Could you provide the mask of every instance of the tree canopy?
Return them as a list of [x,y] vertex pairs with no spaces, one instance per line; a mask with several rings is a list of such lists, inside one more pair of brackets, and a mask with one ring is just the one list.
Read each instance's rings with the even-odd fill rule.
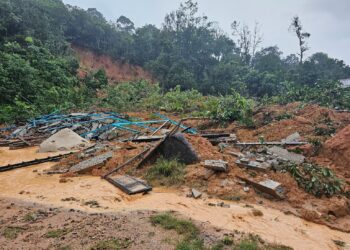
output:
[[[53,107],[74,105],[67,98],[67,90],[72,96],[82,85],[89,95],[106,85],[104,72],[94,72],[82,80],[77,78],[76,73],[79,63],[74,59],[70,44],[87,48],[101,54],[109,55],[117,60],[138,65],[150,71],[165,92],[178,86],[183,90],[195,89],[203,94],[226,95],[238,93],[243,96],[257,99],[279,97],[294,90],[293,95],[289,95],[290,101],[297,100],[295,93],[303,93],[300,89],[312,91],[328,83],[336,92],[345,93],[336,82],[341,79],[350,78],[350,67],[341,60],[331,58],[325,53],[318,52],[305,59],[305,53],[308,48],[306,40],[311,34],[304,31],[299,17],[294,18],[290,28],[297,35],[301,51],[295,54],[284,55],[277,45],[260,48],[262,39],[258,24],[252,28],[234,21],[232,25],[233,36],[224,33],[215,22],[198,13],[198,4],[191,0],[187,0],[175,10],[166,15],[162,26],[146,25],[138,28],[127,16],[121,16],[114,21],[109,21],[95,8],[84,9],[74,6],[66,5],[60,0],[0,0],[0,86],[2,97],[0,105],[14,106],[20,101],[26,104],[35,103],[35,109],[46,110],[43,103],[47,103],[50,111]],[[64,98],[67,102],[57,101]],[[78,97],[79,102],[85,99]]]

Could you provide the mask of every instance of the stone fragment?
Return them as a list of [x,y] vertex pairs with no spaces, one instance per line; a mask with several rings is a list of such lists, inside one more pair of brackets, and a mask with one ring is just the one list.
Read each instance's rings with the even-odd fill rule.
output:
[[207,168],[212,170],[222,172],[227,172],[228,162],[221,160],[205,160],[204,165]]
[[192,191],[192,196],[196,199],[200,198],[202,195],[203,194],[199,191],[193,188],[192,187],[191,193]]
[[268,149],[269,154],[270,153],[276,155],[281,158],[294,163],[299,164],[303,163],[305,159],[306,158],[302,155],[290,152],[287,150],[280,147],[275,146]]

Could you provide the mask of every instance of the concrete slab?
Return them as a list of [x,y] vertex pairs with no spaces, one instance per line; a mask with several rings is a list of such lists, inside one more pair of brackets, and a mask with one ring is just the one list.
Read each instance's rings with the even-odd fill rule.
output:
[[297,132],[296,132],[283,139],[282,142],[284,143],[295,142],[299,142],[301,138],[300,134]]
[[228,162],[221,160],[205,160],[204,164],[204,168],[205,167],[212,170],[222,172],[227,172]]
[[202,195],[203,194],[199,191],[193,188],[192,187],[191,193],[192,191],[192,196],[196,199],[200,198]]
[[113,156],[113,152],[110,152],[103,154],[89,159],[81,162],[73,166],[69,169],[69,172],[78,173],[80,173],[88,171],[95,167],[99,166],[103,164],[109,159]]
[[242,160],[238,160],[237,159],[236,164],[242,167],[245,167],[249,169],[260,171],[265,171],[267,170],[272,166],[266,162],[261,163],[256,161],[249,161],[248,163],[244,162],[240,161]]
[[305,159],[306,158],[302,155],[290,152],[287,150],[280,147],[274,146],[275,147],[268,148],[268,152],[272,154],[276,155],[281,158],[285,159],[294,163],[299,164],[303,163]]
[[119,176],[107,177],[106,180],[108,181],[112,184],[119,188],[124,192],[130,195],[134,194],[147,192],[152,190],[152,187],[150,186],[144,181],[134,177],[126,175],[121,175],[123,176]]

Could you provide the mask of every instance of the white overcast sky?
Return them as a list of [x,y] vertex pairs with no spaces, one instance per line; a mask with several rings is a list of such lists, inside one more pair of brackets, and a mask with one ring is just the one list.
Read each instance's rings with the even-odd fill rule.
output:
[[[329,56],[344,60],[348,64],[350,64],[350,0],[198,0],[199,6],[199,13],[207,15],[211,21],[217,21],[220,27],[227,33],[231,33],[230,28],[230,23],[235,20],[252,26],[256,20],[261,26],[261,30],[264,36],[263,46],[267,46],[278,45],[285,55],[292,53],[297,53],[298,49],[297,41],[293,34],[287,30],[293,16],[297,15],[300,17],[305,30],[311,33],[311,37],[309,40],[309,45],[311,49],[308,54],[321,51],[327,53]],[[95,8],[101,12],[107,20],[115,20],[121,15],[126,16],[132,20],[137,27],[147,24],[154,24],[159,27],[163,21],[165,15],[171,11],[177,9],[182,0],[63,0],[65,3],[81,7],[85,9],[90,8]]]

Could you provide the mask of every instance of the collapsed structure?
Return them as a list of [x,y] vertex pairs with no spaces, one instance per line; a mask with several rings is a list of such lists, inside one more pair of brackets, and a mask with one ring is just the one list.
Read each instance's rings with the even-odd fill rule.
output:
[[[265,140],[254,138],[246,130],[228,127],[224,129],[200,124],[212,122],[205,119],[195,118],[180,119],[175,116],[170,117],[160,114],[140,114],[144,118],[114,113],[75,113],[66,115],[54,114],[37,118],[19,127],[2,128],[0,144],[14,149],[38,145],[42,151],[56,151],[60,155],[0,167],[0,172],[49,161],[60,161],[47,171],[46,174],[60,174],[62,179],[87,174],[98,176],[130,195],[152,191],[152,186],[144,180],[147,172],[159,158],[175,159],[186,166],[186,185],[189,189],[189,195],[195,198],[202,198],[204,193],[231,200],[250,199],[257,193],[260,197],[276,200],[286,200],[293,206],[299,206],[295,201],[296,197],[301,196],[314,203],[312,196],[301,190],[304,179],[298,179],[296,174],[305,173],[313,157],[309,147],[315,147],[305,136],[304,127],[295,127],[295,123],[307,124],[301,116],[291,119],[292,126],[282,125],[289,129],[288,134],[280,129],[283,136],[278,139],[274,131]],[[336,208],[331,207],[325,212],[344,215],[349,213],[338,213]],[[343,194],[348,191],[345,185],[339,192],[335,189],[334,194]],[[325,145],[339,145],[338,140],[332,139]],[[331,152],[330,146],[326,146],[324,152]],[[280,120],[279,124],[286,124],[287,120]],[[254,131],[262,131],[266,127],[260,127]],[[343,134],[348,135],[345,128]],[[275,123],[270,128],[274,129]]]

